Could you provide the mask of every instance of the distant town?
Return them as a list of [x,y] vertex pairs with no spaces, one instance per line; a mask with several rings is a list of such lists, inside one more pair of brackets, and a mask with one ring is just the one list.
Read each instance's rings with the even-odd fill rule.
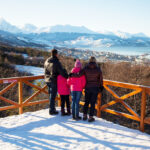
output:
[[75,48],[56,47],[62,55],[69,56],[76,58],[82,59],[84,60],[88,60],[90,56],[94,56],[97,60],[99,62],[105,62],[109,61],[116,62],[123,62],[121,61],[127,62],[144,63],[148,63],[149,65],[150,61],[150,53],[145,54],[141,55],[122,55],[109,52],[105,52],[99,51],[101,52],[89,50],[83,50]]

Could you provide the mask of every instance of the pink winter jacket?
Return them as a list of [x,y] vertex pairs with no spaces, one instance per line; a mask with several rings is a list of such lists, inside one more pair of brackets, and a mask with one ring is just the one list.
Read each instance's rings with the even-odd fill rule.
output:
[[61,95],[69,95],[70,93],[69,85],[67,83],[67,79],[60,75],[58,75],[57,80],[57,85],[58,93]]
[[[67,81],[67,82],[70,87],[71,91],[82,91],[85,86],[86,82],[85,76],[84,75],[80,77],[70,77]],[[75,68],[77,67],[73,68],[71,72],[74,73],[78,73],[80,70],[80,68]]]

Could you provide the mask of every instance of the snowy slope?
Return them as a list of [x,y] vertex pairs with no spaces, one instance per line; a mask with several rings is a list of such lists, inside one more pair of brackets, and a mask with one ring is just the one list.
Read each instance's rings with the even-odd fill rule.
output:
[[15,65],[15,67],[18,71],[23,72],[27,72],[33,74],[34,76],[39,75],[43,75],[44,73],[44,68],[31,66],[21,65]]
[[120,126],[104,120],[102,119],[96,118],[96,121],[92,123],[88,123],[87,121],[73,121],[70,116],[61,117],[60,114],[56,116],[50,116],[47,109],[35,112],[29,112],[22,115],[12,116],[0,119],[0,150],[60,150],[107,150],[142,150],[147,149],[145,150],[150,150],[150,135],[143,133],[139,131]]

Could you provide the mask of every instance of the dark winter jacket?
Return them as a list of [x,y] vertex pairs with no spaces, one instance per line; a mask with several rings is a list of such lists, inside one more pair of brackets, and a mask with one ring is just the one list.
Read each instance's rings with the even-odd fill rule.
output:
[[72,76],[76,77],[80,76],[85,75],[86,80],[86,84],[85,88],[94,87],[99,87],[101,89],[103,86],[103,79],[102,72],[100,68],[100,66],[99,68],[95,62],[91,62],[89,63],[77,74],[73,74]]
[[63,68],[59,60],[56,56],[52,57],[51,57],[46,60],[44,65],[45,73],[45,82],[48,83],[52,82],[53,83],[57,84],[57,77],[58,75],[62,75],[63,77],[68,78],[68,76],[67,72]]

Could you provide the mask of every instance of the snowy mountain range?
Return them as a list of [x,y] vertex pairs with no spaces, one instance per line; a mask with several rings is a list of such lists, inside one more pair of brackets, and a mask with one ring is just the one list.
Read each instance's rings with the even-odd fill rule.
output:
[[42,32],[50,33],[61,32],[74,33],[80,33],[95,34],[99,34],[112,35],[116,36],[127,39],[125,38],[138,37],[148,37],[143,33],[131,34],[126,32],[116,31],[118,32],[102,31],[96,32],[89,29],[83,26],[79,26],[63,25],[59,25],[43,27],[39,28],[34,25],[30,24],[26,24],[22,27],[18,27],[14,25],[11,25],[9,22],[2,18],[0,18],[0,30],[1,30],[13,33],[44,33]]
[[134,34],[119,31],[115,32],[104,31],[99,32],[95,32],[83,26],[60,25],[44,27],[39,28],[31,24],[27,24],[22,27],[18,27],[9,23],[5,19],[1,18],[0,19],[0,42],[18,46],[25,46],[38,47],[49,48],[55,46],[76,47],[80,47],[78,48],[84,47],[88,48],[93,47],[102,47],[123,46],[127,46],[150,47],[150,37],[148,37],[142,33]]
[[40,33],[45,32],[49,33],[52,32],[50,33],[57,32],[66,32],[73,33],[71,32],[78,33],[85,33],[92,34],[97,33],[83,26],[77,27],[79,26],[63,25],[59,25],[53,26],[43,27],[39,28],[34,25],[30,24],[26,24],[22,27],[18,27],[14,25],[12,25],[4,19],[2,18],[0,18],[0,30],[1,30],[13,33]]

